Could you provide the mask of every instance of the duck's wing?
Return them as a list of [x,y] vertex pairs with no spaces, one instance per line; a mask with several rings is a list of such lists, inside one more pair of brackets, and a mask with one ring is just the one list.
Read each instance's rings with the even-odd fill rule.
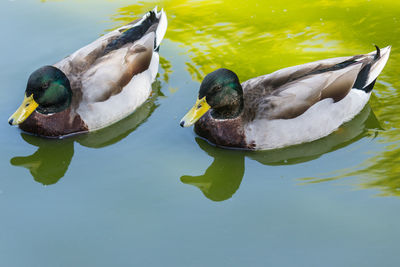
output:
[[262,96],[254,101],[253,107],[255,107],[255,115],[254,119],[290,119],[302,114],[310,107],[319,101],[325,98],[332,98],[336,101],[338,101],[348,94],[353,85],[362,66],[361,62],[339,70],[325,72],[312,75],[307,75],[282,85],[267,95]]
[[245,103],[245,113],[247,116],[247,120],[262,119],[288,119],[296,117],[300,115],[313,105],[319,101],[326,98],[331,98],[336,102],[344,98],[353,87],[366,91],[372,88],[374,81],[385,64],[387,60],[390,48],[384,48],[381,56],[379,48],[376,52],[369,53],[369,54],[329,59],[283,69],[273,73],[252,79],[243,83]]
[[112,96],[120,93],[123,89],[132,79],[136,75],[149,69],[153,54],[155,35],[153,31],[132,44],[127,44],[120,48],[110,52],[95,62],[87,72],[85,72],[81,78],[82,85],[83,101],[89,103],[104,102]]

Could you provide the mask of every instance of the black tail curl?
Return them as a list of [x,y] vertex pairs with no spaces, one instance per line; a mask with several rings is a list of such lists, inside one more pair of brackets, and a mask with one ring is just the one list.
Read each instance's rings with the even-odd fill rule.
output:
[[376,53],[374,59],[376,60],[380,58],[381,57],[380,48],[376,45],[374,45],[376,49]]

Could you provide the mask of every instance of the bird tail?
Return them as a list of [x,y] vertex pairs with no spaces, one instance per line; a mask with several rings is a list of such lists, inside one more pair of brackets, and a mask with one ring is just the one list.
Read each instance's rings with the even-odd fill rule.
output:
[[[382,49],[380,49],[376,45],[377,50],[375,53],[375,61],[376,62],[372,63],[367,82],[366,84],[368,85],[374,81],[378,76],[381,72],[385,66],[388,60],[390,54],[391,48],[391,46],[388,46]],[[371,54],[372,56],[374,52],[372,52]]]
[[391,49],[391,45],[381,49],[376,45],[376,51],[370,53],[366,55],[371,61],[363,67],[358,76],[353,87],[364,91],[368,93],[373,89],[376,80],[378,76],[381,72],[385,66],[389,57]]
[[120,38],[124,42],[132,42],[140,38],[149,32],[155,32],[155,40],[154,49],[157,51],[166,32],[168,23],[166,13],[162,8],[158,13],[157,6],[153,10],[146,13],[143,17],[132,22],[119,28],[118,31],[125,33]]

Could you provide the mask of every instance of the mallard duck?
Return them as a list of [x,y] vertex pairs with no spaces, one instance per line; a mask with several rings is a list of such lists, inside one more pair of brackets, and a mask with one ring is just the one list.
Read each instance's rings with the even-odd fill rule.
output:
[[30,75],[27,85],[23,102],[16,112],[9,119],[9,124],[18,125],[23,130],[41,136],[56,137],[97,130],[105,127],[120,120],[135,111],[151,94],[151,85],[155,78],[158,71],[159,59],[158,50],[167,28],[167,19],[164,10],[158,12],[156,8],[139,19],[134,21],[101,37],[92,43],[82,48],[54,65],[41,67]]
[[312,141],[328,135],[334,131],[345,122],[350,120],[361,111],[368,101],[377,77],[383,69],[388,59],[391,47],[380,49],[376,46],[376,51],[362,55],[327,59],[282,69],[272,73],[251,79],[240,84],[238,77],[233,71],[226,69],[219,69],[208,74],[201,83],[197,101],[194,106],[183,118],[180,123],[183,128],[195,124],[195,131],[198,135],[219,146],[256,150],[274,149]]

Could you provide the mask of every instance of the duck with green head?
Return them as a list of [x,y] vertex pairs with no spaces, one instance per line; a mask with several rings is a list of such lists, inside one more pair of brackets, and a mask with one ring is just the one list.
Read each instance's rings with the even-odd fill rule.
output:
[[330,134],[345,122],[350,120],[361,111],[368,101],[376,79],[384,67],[388,59],[390,52],[390,46],[367,54],[327,59],[287,68],[265,75],[251,79],[241,84],[236,74],[228,69],[219,69],[207,75],[201,84],[197,101],[193,107],[182,119],[180,123],[181,127],[188,127],[195,124],[195,132],[200,136],[219,146],[255,150],[275,149],[316,140]]
[[101,129],[126,117],[144,103],[151,93],[151,85],[155,78],[158,71],[159,58],[158,49],[167,29],[167,19],[164,10],[158,12],[156,8],[135,21],[105,35],[55,64],[51,66],[44,66],[32,73],[28,81],[23,102],[16,112],[9,119],[9,124],[18,125],[23,130],[42,136],[57,137]]
[[60,112],[66,109],[70,106],[72,98],[72,92],[69,81],[63,72],[52,66],[44,66],[33,72],[29,78],[26,90],[25,91],[25,96],[22,104],[14,114],[10,117],[9,122],[10,125],[16,125],[20,124],[28,118],[31,114],[35,110],[43,114],[47,114]]

